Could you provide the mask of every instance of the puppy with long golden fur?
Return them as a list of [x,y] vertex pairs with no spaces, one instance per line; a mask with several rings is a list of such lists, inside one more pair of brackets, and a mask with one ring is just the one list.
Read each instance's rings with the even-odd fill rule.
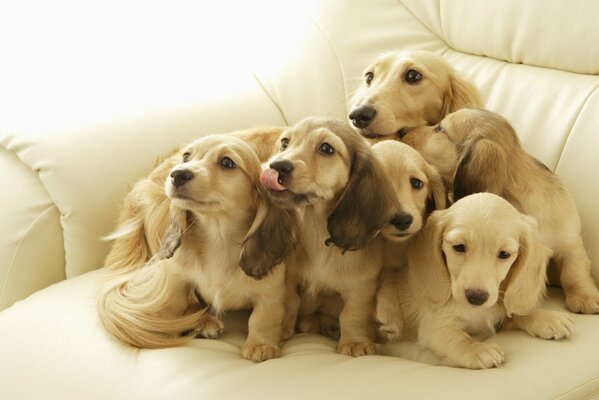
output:
[[339,320],[340,326],[338,352],[353,356],[376,354],[378,350],[374,340],[373,310],[379,272],[382,264],[382,241],[376,236],[401,209],[391,194],[389,183],[381,175],[381,167],[367,142],[345,122],[326,118],[307,118],[283,132],[280,138],[280,151],[268,161],[268,168],[263,171],[261,180],[273,202],[281,208],[299,210],[299,247],[287,260],[288,275],[292,286],[299,286],[302,298],[287,304],[299,314],[300,326],[303,318],[312,315],[320,304],[319,297],[339,296],[342,301]]
[[403,322],[397,289],[400,269],[405,266],[407,249],[412,239],[423,227],[429,214],[436,209],[445,209],[447,205],[447,197],[446,190],[440,175],[434,166],[428,163],[418,151],[403,143],[391,140],[384,140],[372,146],[373,151],[382,164],[382,174],[391,186],[393,194],[403,209],[402,213],[395,215],[388,225],[380,232],[383,239],[383,267],[380,277],[380,285],[377,293],[376,310],[376,318],[379,325],[379,337],[386,340],[394,340],[398,338],[401,331]]
[[504,363],[504,352],[496,343],[476,341],[472,336],[491,336],[498,328],[524,330],[531,336],[546,339],[563,339],[573,332],[573,321],[567,313],[538,309],[544,293],[546,266],[550,251],[541,241],[536,221],[518,211],[503,198],[489,193],[477,193],[463,198],[445,210],[436,211],[431,214],[425,227],[412,241],[407,252],[407,267],[401,270],[398,288],[401,310],[404,320],[401,337],[407,339],[417,339],[421,345],[431,350],[445,365],[475,369],[495,367]]
[[251,309],[248,337],[242,349],[243,357],[257,362],[278,356],[285,310],[285,267],[281,264],[296,243],[295,220],[291,212],[272,206],[259,183],[261,169],[258,157],[249,145],[238,137],[223,135],[214,135],[202,138],[182,148],[175,156],[178,160],[168,173],[164,188],[169,204],[169,212],[162,224],[167,226],[160,250],[144,267],[126,268],[112,271],[113,277],[107,281],[100,295],[99,308],[101,319],[108,330],[121,340],[138,347],[163,347],[181,344],[198,334],[207,337],[214,337],[222,331],[223,325],[219,319],[200,307],[199,298],[217,313],[228,310]]
[[444,177],[453,188],[453,196],[456,200],[475,192],[491,192],[504,197],[520,211],[537,219],[543,240],[553,253],[553,261],[559,272],[561,284],[564,290],[567,309],[575,313],[594,314],[599,313],[599,292],[591,274],[591,264],[581,236],[581,223],[573,197],[557,177],[539,161],[523,150],[516,132],[506,120],[497,114],[482,110],[465,109],[451,114],[435,127],[425,127],[407,133],[402,140],[418,149],[428,161],[438,166]]
[[385,53],[373,62],[363,73],[363,82],[353,96],[349,118],[360,134],[369,139],[390,139],[395,138],[409,128],[436,124],[448,114],[462,108],[482,108],[482,101],[475,86],[457,73],[451,65],[440,55],[428,51],[411,50],[407,51]]

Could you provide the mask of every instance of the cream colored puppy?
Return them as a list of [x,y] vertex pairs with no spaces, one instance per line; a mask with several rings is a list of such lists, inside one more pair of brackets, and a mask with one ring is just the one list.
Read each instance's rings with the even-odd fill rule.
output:
[[402,140],[419,150],[427,160],[438,167],[445,179],[453,188],[453,196],[455,200],[476,192],[491,192],[504,197],[520,211],[537,219],[543,242],[553,251],[553,260],[560,274],[560,281],[565,293],[566,307],[573,312],[588,314],[599,314],[599,292],[591,274],[591,264],[581,236],[581,223],[574,199],[560,180],[549,169],[523,149],[516,133],[509,123],[500,115],[484,110],[464,109],[448,115],[438,126],[422,128],[406,133]]
[[384,53],[365,70],[362,84],[353,96],[349,118],[360,134],[369,139],[388,139],[396,137],[407,129],[425,125],[434,125],[449,113],[465,107],[482,107],[482,102],[475,86],[460,76],[442,56],[428,51],[409,50],[407,51]]
[[408,266],[401,271],[398,290],[404,322],[401,336],[406,339],[415,338],[434,353],[445,365],[477,369],[494,367],[504,363],[504,352],[496,343],[475,341],[472,336],[492,336],[498,328],[523,330],[532,336],[548,339],[563,339],[573,332],[573,321],[567,313],[538,309],[545,290],[545,269],[550,250],[541,243],[536,221],[520,213],[503,198],[489,193],[479,193],[462,198],[448,209],[432,212],[424,229],[414,239],[408,249]]
[[273,202],[282,208],[298,210],[300,215],[300,247],[288,258],[287,265],[292,287],[299,286],[302,294],[301,306],[298,298],[288,304],[290,309],[295,308],[300,314],[300,322],[313,314],[321,303],[320,296],[341,298],[339,352],[353,356],[376,354],[378,349],[374,342],[373,310],[379,272],[382,264],[382,241],[376,237],[399,210],[388,183],[382,176],[380,165],[366,141],[344,122],[325,118],[306,118],[284,132],[280,138],[280,151],[269,160],[267,169],[262,173],[261,180]]

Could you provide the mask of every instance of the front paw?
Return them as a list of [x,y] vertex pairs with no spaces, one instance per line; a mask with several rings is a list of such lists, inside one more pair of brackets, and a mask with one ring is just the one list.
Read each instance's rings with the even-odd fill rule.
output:
[[385,314],[381,314],[377,313],[377,320],[380,324],[378,328],[378,335],[381,340],[386,342],[390,342],[395,341],[399,339],[403,328],[403,322],[401,318],[394,315]]
[[574,332],[574,322],[571,316],[563,312],[545,310],[532,322],[527,332],[532,336],[533,336],[545,339],[555,339],[557,340],[569,337]]
[[494,343],[488,343],[474,342],[467,351],[457,355],[455,359],[446,358],[445,361],[447,365],[467,368],[472,369],[486,369],[500,366],[504,361],[504,353],[501,347]]
[[378,355],[378,347],[375,343],[368,341],[361,341],[359,342],[340,342],[338,346],[338,351],[339,353],[355,357],[369,355]]
[[280,353],[280,349],[278,345],[264,344],[246,344],[242,347],[242,357],[248,360],[255,362],[262,362],[274,358],[279,357]]
[[195,329],[197,338],[207,338],[211,339],[219,337],[224,330],[224,324],[221,320],[214,316],[210,314],[205,314],[199,324]]
[[571,312],[575,313],[588,314],[599,314],[599,294],[595,293],[586,293],[580,289],[575,291],[570,291],[566,293],[566,309]]

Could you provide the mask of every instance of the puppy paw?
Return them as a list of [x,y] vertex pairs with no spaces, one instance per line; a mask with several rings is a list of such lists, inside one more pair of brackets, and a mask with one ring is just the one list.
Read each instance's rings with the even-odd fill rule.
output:
[[599,314],[599,294],[595,293],[585,293],[581,291],[567,292],[565,301],[567,310],[574,313],[585,314]]
[[488,343],[474,342],[467,351],[457,358],[459,359],[452,360],[446,359],[447,364],[472,369],[484,369],[497,367],[503,364],[504,360],[504,353],[501,347],[494,343]]
[[380,340],[387,342],[395,341],[399,339],[403,326],[403,320],[399,308],[391,308],[379,302],[376,309],[376,319],[379,324],[378,333]]
[[378,347],[375,343],[367,341],[361,342],[349,342],[339,343],[338,348],[339,353],[355,357],[369,355],[374,355],[378,354]]
[[320,332],[322,335],[327,336],[336,340],[339,340],[340,336],[340,331],[339,320],[335,318],[331,317],[327,315],[319,315]]
[[255,362],[263,362],[263,361],[278,357],[280,356],[280,350],[279,346],[270,344],[246,344],[242,348],[242,357],[248,360]]
[[543,310],[530,324],[527,331],[531,336],[533,336],[545,339],[555,339],[557,340],[569,337],[574,330],[574,322],[571,316],[563,312],[551,311],[547,310]]
[[298,328],[299,332],[306,333],[320,333],[320,321],[317,315],[315,313],[311,314],[298,316]]
[[220,336],[224,330],[224,323],[216,317],[210,314],[205,314],[200,323],[195,329],[197,333],[196,336],[198,338],[207,338],[211,339],[216,338]]

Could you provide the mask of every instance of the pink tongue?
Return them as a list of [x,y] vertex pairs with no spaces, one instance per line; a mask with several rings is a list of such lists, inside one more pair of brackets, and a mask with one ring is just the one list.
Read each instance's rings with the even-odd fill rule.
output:
[[276,170],[270,168],[263,171],[260,176],[260,181],[263,186],[267,189],[278,191],[283,191],[287,189],[278,182],[279,174]]

